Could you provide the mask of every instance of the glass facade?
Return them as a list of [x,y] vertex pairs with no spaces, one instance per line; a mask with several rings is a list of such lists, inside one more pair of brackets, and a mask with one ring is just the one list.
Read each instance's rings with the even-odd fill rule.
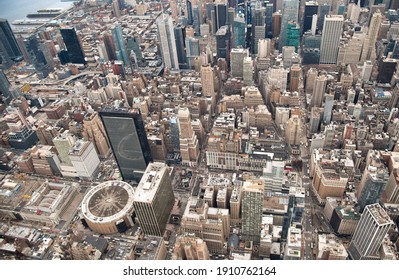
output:
[[124,180],[128,180],[139,181],[141,178],[149,162],[152,161],[151,153],[141,115],[138,110],[133,110],[129,111],[125,109],[108,109],[100,112],[100,115],[107,133],[112,149],[114,155],[118,165],[119,169]]
[[79,40],[77,36],[76,32],[74,28],[66,28],[64,29],[60,29],[61,34],[62,36],[68,52],[69,60],[71,63],[84,64],[86,63],[83,52],[79,43]]

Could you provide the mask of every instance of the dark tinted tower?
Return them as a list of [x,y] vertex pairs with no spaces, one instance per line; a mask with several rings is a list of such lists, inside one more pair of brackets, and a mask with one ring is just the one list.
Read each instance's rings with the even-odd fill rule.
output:
[[74,28],[64,28],[60,30],[62,36],[68,52],[69,60],[71,63],[84,64],[86,63],[84,57],[84,55],[77,36],[76,32]]
[[130,110],[123,108],[106,107],[99,112],[106,131],[114,155],[118,165],[119,169],[124,180],[139,181],[145,171],[147,166],[152,160],[151,153],[146,134],[143,120],[139,110]]
[[0,67],[2,64],[4,68],[8,68],[10,60],[17,60],[22,59],[22,54],[19,47],[15,37],[7,20],[2,18],[0,18]]

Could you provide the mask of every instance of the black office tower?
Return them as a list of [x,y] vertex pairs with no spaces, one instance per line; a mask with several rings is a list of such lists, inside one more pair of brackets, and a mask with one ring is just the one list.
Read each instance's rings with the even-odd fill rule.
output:
[[132,110],[124,108],[105,107],[99,112],[107,134],[114,156],[116,160],[123,179],[139,182],[148,165],[152,160],[151,153],[144,125],[140,111],[136,109]]
[[190,0],[186,0],[187,16],[186,15],[188,25],[192,25],[193,23],[193,13],[192,4]]
[[188,67],[186,60],[185,45],[184,46],[185,40],[185,27],[184,27],[179,24],[180,25],[175,26],[174,29],[175,40],[176,44],[176,48],[179,65],[179,69],[187,69]]
[[318,14],[318,3],[314,1],[309,1],[311,2],[306,2],[304,12],[302,31],[302,34],[309,30],[311,30],[313,18],[313,15]]
[[21,52],[15,37],[7,20],[0,17],[0,68],[9,68],[12,64],[11,60],[17,61],[22,60],[23,56]]
[[214,7],[215,9],[215,15],[216,31],[220,29],[221,27],[226,25],[227,23],[227,5],[222,3],[216,3]]
[[226,24],[225,26],[223,26],[217,31],[216,36],[217,57],[218,58],[225,58],[228,64],[229,64],[230,59],[231,39],[230,41],[231,36],[230,35],[229,28]]
[[85,64],[86,62],[84,58],[84,55],[77,36],[76,32],[74,28],[61,28],[60,31],[62,36],[68,52],[69,60],[72,63],[81,64]]
[[318,19],[317,28],[318,31],[322,31],[323,29],[325,16],[328,15],[331,9],[331,6],[326,3],[324,3],[324,4],[320,6]]

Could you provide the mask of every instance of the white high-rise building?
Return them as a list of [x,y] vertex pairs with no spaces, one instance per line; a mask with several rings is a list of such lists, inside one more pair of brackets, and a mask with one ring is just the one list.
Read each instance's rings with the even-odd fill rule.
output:
[[370,79],[372,73],[373,65],[371,61],[368,60],[364,62],[363,67],[361,74],[361,77],[364,82],[368,82]]
[[243,79],[244,83],[246,86],[250,86],[253,85],[253,65],[251,57],[245,57],[243,61]]
[[163,14],[157,21],[158,34],[158,38],[161,50],[164,66],[170,69],[179,69],[179,66],[177,53],[175,37],[174,32],[173,21],[171,17],[167,14]]
[[382,20],[382,15],[381,13],[378,9],[373,15],[371,19],[369,28],[366,39],[365,40],[363,46],[361,58],[361,62],[368,60],[374,59],[376,57],[375,52],[375,47],[379,31],[381,26]]
[[318,18],[317,14],[314,14],[312,17],[311,33],[313,35],[317,34],[316,33],[317,25]]
[[375,204],[371,204],[366,206],[354,233],[348,250],[351,257],[354,260],[379,259],[379,250],[383,240],[388,231],[394,224],[383,208],[377,203]]
[[354,3],[349,3],[348,7],[347,16],[353,24],[354,23],[358,23],[360,14],[360,5],[358,5]]
[[337,60],[340,41],[343,25],[344,19],[342,15],[328,15],[325,16],[320,49],[320,64],[336,64]]
[[270,56],[271,46],[271,41],[268,37],[267,39],[260,39],[258,43],[258,58],[265,58]]
[[75,169],[78,176],[82,178],[93,179],[94,175],[96,175],[100,165],[100,161],[94,146],[92,142],[80,140],[77,140],[74,145],[69,152],[69,155],[71,162]]

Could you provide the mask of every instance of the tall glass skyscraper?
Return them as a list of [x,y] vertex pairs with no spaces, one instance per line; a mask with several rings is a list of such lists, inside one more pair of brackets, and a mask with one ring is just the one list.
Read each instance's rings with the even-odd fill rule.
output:
[[228,63],[229,63],[230,50],[231,46],[230,35],[229,29],[227,25],[223,26],[217,31],[216,36],[217,57],[218,58],[225,58]]
[[286,42],[286,37],[287,33],[286,33],[288,22],[293,21],[298,22],[298,15],[299,1],[297,0],[285,0],[283,4],[283,10],[281,24],[281,30],[280,34],[279,47],[280,51],[285,44]]
[[227,24],[227,5],[222,3],[216,3],[214,7],[215,7],[215,21],[216,31],[220,29],[223,26]]
[[69,60],[72,63],[82,64],[86,64],[86,63],[83,52],[78,39],[76,32],[74,28],[61,28],[60,31],[67,49]]
[[200,15],[198,6],[194,6],[193,9],[193,25],[195,32],[196,36],[199,36],[200,34]]
[[324,4],[320,6],[319,11],[319,15],[317,25],[317,29],[320,31],[322,31],[324,26],[324,19],[326,15],[328,15],[331,9],[331,6],[326,3],[324,3]]
[[118,165],[121,175],[124,180],[130,180],[138,182],[144,173],[148,164],[152,161],[151,153],[144,125],[140,111],[136,109],[130,110],[123,108],[105,107],[99,112],[107,134],[113,153]]
[[286,37],[286,41],[285,46],[294,46],[296,52],[298,51],[298,47],[300,42],[300,29],[299,24],[298,26],[296,22],[290,22],[287,24]]
[[120,25],[116,25],[112,30],[112,35],[116,50],[116,53],[117,59],[123,61],[123,62],[125,65],[129,65],[131,63],[130,62],[126,49],[122,31]]
[[182,25],[178,25],[174,27],[174,31],[176,48],[178,59],[179,65],[179,69],[187,69],[187,64],[186,60],[185,47],[184,42],[185,44],[185,27],[180,26]]
[[188,25],[192,25],[193,23],[193,13],[192,4],[190,0],[188,0],[186,1],[187,17],[187,21]]
[[242,46],[244,49],[246,46],[246,26],[245,19],[242,17],[236,17],[234,20],[233,25],[233,29],[234,47],[236,48],[240,46]]
[[18,60],[22,59],[22,54],[19,47],[14,35],[8,22],[6,19],[0,18],[0,68],[9,68],[12,64],[12,60]]

